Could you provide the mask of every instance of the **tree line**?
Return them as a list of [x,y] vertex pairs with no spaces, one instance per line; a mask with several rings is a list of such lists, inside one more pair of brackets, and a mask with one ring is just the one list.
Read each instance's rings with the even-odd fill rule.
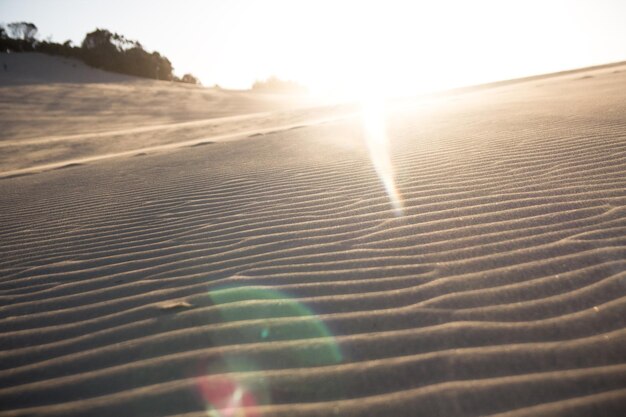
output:
[[200,84],[199,80],[191,74],[186,74],[180,78],[173,74],[173,67],[169,59],[157,52],[147,52],[138,41],[128,39],[122,35],[103,29],[97,29],[87,34],[80,46],[73,46],[71,41],[67,41],[62,44],[50,41],[39,41],[37,37],[38,29],[32,22],[16,22],[9,23],[6,28],[0,25],[0,52],[38,52],[67,57],[76,58],[93,67],[109,71],[141,77],[160,80],[175,81],[193,84]]

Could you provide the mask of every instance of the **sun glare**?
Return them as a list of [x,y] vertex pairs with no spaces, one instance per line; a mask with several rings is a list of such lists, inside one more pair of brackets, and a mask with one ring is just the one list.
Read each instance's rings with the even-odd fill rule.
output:
[[[237,25],[225,27],[226,33],[214,47],[216,52],[199,56],[210,70],[205,77],[209,84],[216,82],[225,87],[246,88],[257,79],[265,79],[272,75],[306,85],[314,95],[331,100],[355,100],[363,95],[363,90],[374,86],[386,96],[408,96],[467,85],[525,76],[583,66],[610,58],[600,58],[601,49],[591,47],[579,27],[586,22],[585,8],[569,6],[564,1],[544,2],[533,0],[513,4],[494,0],[419,2],[398,1],[394,0],[367,2],[352,0],[340,1],[291,2],[284,0],[276,0],[268,4],[252,3],[236,10]],[[567,19],[563,14],[564,7],[568,8]]]
[[385,100],[382,95],[373,94],[368,97],[365,97],[360,101],[362,125],[364,134],[364,139],[367,146],[372,164],[380,180],[384,187],[393,209],[395,216],[403,216],[403,206],[401,196],[396,185],[393,167],[391,159],[389,138],[387,134]]

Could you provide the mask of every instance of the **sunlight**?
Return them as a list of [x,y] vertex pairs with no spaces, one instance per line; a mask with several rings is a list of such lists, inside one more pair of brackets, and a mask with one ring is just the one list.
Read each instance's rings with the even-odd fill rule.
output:
[[[585,20],[585,7],[572,5],[562,0],[547,2],[533,0],[512,4],[495,0],[420,2],[394,0],[366,2],[351,0],[339,2],[328,0],[293,2],[286,0],[274,0],[270,2],[251,2],[244,7],[224,6],[238,24],[225,26],[218,42],[208,43],[211,53],[194,54],[194,68],[208,68],[198,74],[206,86],[217,82],[223,87],[247,88],[257,80],[274,76],[304,84],[314,95],[330,101],[356,100],[362,93],[361,89],[376,85],[385,96],[410,96],[474,84],[531,75],[609,61],[610,57],[592,59],[601,49],[589,47],[589,41],[579,27]],[[616,51],[623,51],[617,40],[624,37],[607,35],[607,44],[611,41]],[[206,38],[215,38],[216,27],[208,24]],[[562,15],[565,7],[569,10],[566,18]]]
[[403,216],[403,211],[402,198],[398,191],[396,186],[389,148],[389,140],[386,129],[386,115],[385,100],[382,95],[373,94],[361,100],[361,116],[365,142],[366,142],[372,163],[380,180],[383,184],[396,216]]
[[[380,4],[365,4],[361,2],[347,2],[338,8],[336,17],[327,21],[323,31],[312,31],[315,38],[293,46],[293,54],[300,57],[295,63],[283,64],[284,59],[277,55],[275,62],[276,66],[284,69],[283,78],[291,77],[305,84],[313,94],[331,101],[363,101],[365,95],[370,103],[380,97],[408,96],[432,92],[465,84],[470,80],[480,79],[481,71],[465,68],[460,72],[458,67],[459,57],[448,53],[463,38],[457,30],[444,30],[425,16],[435,13],[445,13],[439,6],[408,3],[400,3],[390,9]],[[464,21],[456,15],[451,15],[446,17],[449,24],[463,27]],[[311,9],[312,14],[324,12],[324,7]],[[350,31],[346,30],[346,21],[350,21]],[[358,15],[354,15],[354,10],[359,10]]]
[[[222,88],[247,89],[256,81],[273,75],[304,84],[317,94],[354,98],[360,85],[355,81],[365,69],[362,62],[369,56],[378,56],[378,61],[373,65],[383,68],[385,95],[413,95],[434,90],[532,75],[623,60],[624,52],[626,2],[615,0],[578,1],[554,0],[499,1],[495,0],[384,1],[330,0],[270,0],[262,1],[240,0],[222,1],[188,0],[182,9],[173,2],[138,0],[126,5],[123,14],[106,2],[73,2],[69,10],[55,6],[53,2],[38,2],[38,6],[29,12],[42,31],[42,38],[53,34],[55,41],[70,40],[79,46],[87,30],[97,27],[115,28],[140,40],[149,48],[155,48],[170,59],[179,76],[189,71],[199,77],[205,87],[219,84]],[[27,18],[22,9],[29,9],[30,2],[3,0],[3,22],[23,20]],[[165,31],[153,22],[167,21],[172,30]],[[152,19],[143,19],[146,8],[150,10]]]

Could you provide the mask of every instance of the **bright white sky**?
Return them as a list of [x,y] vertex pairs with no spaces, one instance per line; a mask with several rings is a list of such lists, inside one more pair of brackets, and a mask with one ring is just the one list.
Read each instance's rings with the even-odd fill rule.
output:
[[618,0],[491,0],[376,1],[354,0],[186,0],[182,1],[134,0],[85,1],[77,0],[0,0],[0,23],[25,20],[37,24],[42,39],[51,36],[56,42],[70,39],[79,45],[86,33],[99,26],[140,41],[148,50],[157,50],[171,60],[178,75],[189,71],[198,76],[206,86],[216,84],[229,88],[248,88],[255,80],[274,75],[304,83],[315,92],[357,96],[366,86],[387,94],[401,95],[626,60],[626,1]]

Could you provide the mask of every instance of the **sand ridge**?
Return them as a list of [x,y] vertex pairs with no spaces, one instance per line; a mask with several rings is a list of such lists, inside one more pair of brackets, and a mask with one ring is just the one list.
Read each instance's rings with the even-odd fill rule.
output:
[[173,148],[157,154],[112,158],[93,164],[0,180],[0,277],[0,415],[207,415],[207,402],[220,400],[208,387],[241,387],[259,406],[244,408],[249,415],[278,416],[380,415],[503,416],[622,415],[626,408],[626,315],[626,98],[621,88],[626,72],[605,71],[585,79],[578,76],[476,91],[429,107],[417,106],[388,114],[387,124],[395,183],[403,200],[401,216],[395,211],[372,163],[358,117],[205,146]]

